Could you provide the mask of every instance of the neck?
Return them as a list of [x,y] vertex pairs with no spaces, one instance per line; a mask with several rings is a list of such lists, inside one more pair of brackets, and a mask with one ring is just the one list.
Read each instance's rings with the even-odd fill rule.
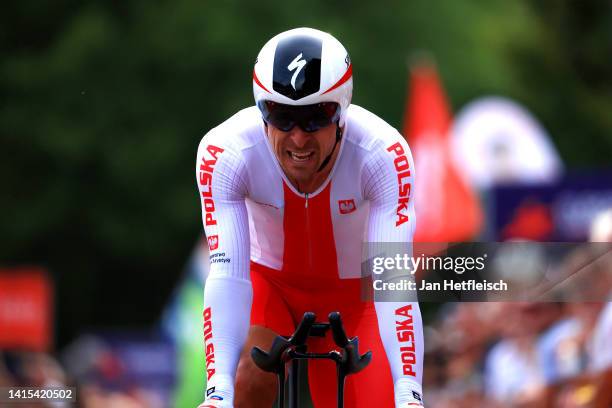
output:
[[321,187],[329,175],[333,165],[326,169],[320,172],[315,173],[309,180],[305,181],[292,180],[290,177],[290,180],[292,183],[300,193],[309,194],[314,192]]

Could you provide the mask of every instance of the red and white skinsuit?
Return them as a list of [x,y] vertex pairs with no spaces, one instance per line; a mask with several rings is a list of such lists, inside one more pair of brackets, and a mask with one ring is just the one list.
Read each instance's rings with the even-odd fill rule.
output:
[[[203,138],[198,150],[196,173],[202,205],[204,226],[210,249],[210,273],[205,286],[204,324],[207,367],[208,393],[231,405],[236,368],[250,325],[262,325],[284,335],[291,334],[305,311],[313,311],[323,321],[331,311],[340,311],[348,336],[359,336],[361,350],[373,351],[372,363],[363,371],[347,378],[345,401],[349,407],[387,407],[417,405],[422,393],[423,336],[420,312],[417,301],[393,302],[366,302],[361,297],[361,267],[364,242],[403,242],[409,252],[416,223],[413,202],[414,165],[409,148],[403,137],[384,121],[361,107],[350,105],[338,156],[327,179],[316,192],[305,194],[298,192],[285,176],[269,144],[261,114],[256,107],[244,109],[211,131]],[[318,360],[309,362],[309,381],[315,407],[335,406],[336,374],[331,362]],[[334,346],[330,338],[312,340],[309,350],[327,351]]]

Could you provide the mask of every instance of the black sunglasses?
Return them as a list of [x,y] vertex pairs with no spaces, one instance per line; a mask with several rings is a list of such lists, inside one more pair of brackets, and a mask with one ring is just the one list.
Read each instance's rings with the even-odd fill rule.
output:
[[265,122],[285,132],[291,131],[296,125],[306,132],[314,132],[326,127],[338,121],[340,116],[340,105],[334,102],[325,102],[311,105],[295,106],[282,104],[270,101],[259,101],[258,107],[262,113]]

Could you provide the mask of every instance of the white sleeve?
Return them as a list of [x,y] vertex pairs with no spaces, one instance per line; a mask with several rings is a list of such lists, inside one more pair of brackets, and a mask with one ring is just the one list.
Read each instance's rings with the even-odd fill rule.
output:
[[202,218],[210,252],[210,270],[205,284],[204,295],[204,339],[207,373],[207,388],[206,397],[215,396],[223,399],[228,405],[233,403],[234,380],[239,359],[248,332],[252,299],[252,287],[249,275],[249,265],[250,251],[248,219],[245,202],[246,188],[244,164],[239,152],[233,151],[231,147],[217,142],[221,139],[209,134],[202,141],[198,150],[196,169],[196,175],[202,207]]
[[[373,150],[369,160],[364,166],[362,177],[364,197],[370,201],[370,210],[368,230],[368,243],[381,243],[378,248],[385,247],[385,243],[396,243],[388,246],[391,252],[401,247],[408,256],[412,256],[412,241],[415,229],[414,193],[414,165],[410,149],[401,135],[397,134],[393,140]],[[377,301],[375,296],[375,306],[378,319],[380,336],[386,352],[394,381],[396,406],[408,403],[420,403],[422,399],[422,375],[424,344],[421,314],[415,292],[410,295],[404,296],[398,301]]]

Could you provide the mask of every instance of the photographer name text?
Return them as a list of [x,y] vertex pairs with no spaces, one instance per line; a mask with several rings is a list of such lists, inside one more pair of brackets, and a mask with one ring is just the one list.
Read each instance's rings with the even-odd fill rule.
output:
[[422,280],[419,287],[415,281],[405,279],[395,282],[386,282],[380,279],[373,281],[373,287],[375,291],[423,291],[427,292],[444,291],[508,291],[508,285],[504,280],[494,281],[478,281],[474,279],[468,280],[459,280],[447,279],[441,282],[430,282]]

